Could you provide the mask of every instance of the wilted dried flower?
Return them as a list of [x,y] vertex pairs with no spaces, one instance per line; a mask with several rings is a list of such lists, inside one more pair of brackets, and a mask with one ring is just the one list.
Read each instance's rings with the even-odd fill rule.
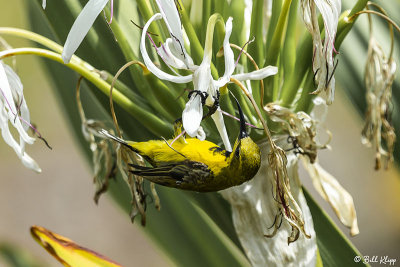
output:
[[[301,232],[308,238],[312,237],[306,233],[304,226],[305,226],[302,211],[293,196],[290,187],[290,182],[286,167],[287,163],[286,153],[280,147],[274,147],[268,155],[268,161],[275,180],[272,184],[273,186],[274,197],[276,201],[276,205],[278,206],[278,212],[277,217],[282,216],[292,226],[292,230],[288,240],[289,244],[297,240]],[[274,223],[274,230],[272,234],[265,236],[269,237],[273,237],[276,233],[280,223],[276,221]]]
[[[143,184],[143,178],[135,175],[129,172],[129,164],[132,164],[144,166],[144,162],[142,158],[125,147],[111,140],[107,135],[109,132],[113,135],[113,130],[106,130],[106,125],[102,122],[86,118],[80,99],[80,79],[77,86],[77,95],[76,93],[78,108],[82,123],[82,131],[85,138],[90,144],[90,148],[93,154],[92,159],[94,167],[94,182],[97,187],[94,199],[97,204],[101,194],[107,191],[110,179],[115,178],[118,169],[125,182],[129,185],[132,196],[132,209],[130,215],[132,222],[136,216],[140,213],[142,226],[146,224],[146,217],[145,213],[146,207],[146,193]],[[159,209],[159,200],[153,185],[151,185],[152,194],[155,200],[156,209]]]
[[[286,130],[289,135],[288,141],[293,143],[293,148],[294,152],[300,154],[307,155],[311,163],[315,162],[317,155],[317,150],[320,149],[327,148],[327,144],[329,141],[322,145],[318,143],[316,139],[317,133],[317,127],[318,121],[312,119],[309,115],[302,111],[295,113],[289,109],[281,106],[275,103],[268,103],[264,108],[271,120],[277,122],[282,123],[282,129]],[[318,98],[313,101],[319,105],[323,104],[321,103],[322,98]]]
[[[317,89],[312,93],[317,94],[324,90],[327,95],[326,103],[331,104],[334,99],[335,82],[334,73],[337,65],[334,61],[333,55],[335,51],[334,45],[336,36],[338,21],[341,9],[341,0],[301,0],[301,10],[303,15],[303,19],[308,30],[312,36],[314,49],[313,64],[313,69],[315,76],[315,80],[317,84]],[[322,40],[321,37],[316,8],[320,11],[324,23],[325,35],[325,40]]]
[[[376,158],[375,169],[380,169],[382,156],[386,157],[386,169],[389,163],[393,161],[393,156],[394,144],[396,137],[394,129],[391,121],[392,105],[391,101],[392,95],[392,84],[395,78],[396,64],[392,58],[387,59],[382,49],[375,39],[371,36],[369,43],[368,55],[365,73],[365,82],[367,91],[366,96],[367,103],[366,120],[365,125],[362,131],[362,143],[368,146],[374,144],[376,151]],[[386,149],[384,148],[385,143]]]
[[[319,97],[314,100],[315,107],[310,116],[303,112],[294,113],[289,109],[282,107],[274,103],[267,104],[264,109],[273,121],[282,123],[282,129],[286,130],[290,136],[289,140],[293,145],[294,153],[303,155],[308,157],[303,157],[303,163],[313,181],[314,186],[318,192],[331,206],[342,223],[351,229],[350,231],[351,235],[355,235],[359,233],[355,208],[353,200],[350,194],[339,184],[337,180],[320,166],[317,161],[317,149],[327,148],[329,141],[322,145],[317,142],[317,137],[318,133],[317,129],[319,125],[324,119],[326,111],[326,103]],[[315,119],[317,111],[320,107],[325,110],[319,110],[318,115],[322,115],[322,119]]]
[[303,158],[303,164],[305,168],[308,172],[318,193],[329,203],[339,219],[346,226],[350,228],[350,234],[353,236],[359,234],[357,219],[355,208],[352,196],[345,190],[335,178],[320,166],[318,162],[311,164],[307,158]]

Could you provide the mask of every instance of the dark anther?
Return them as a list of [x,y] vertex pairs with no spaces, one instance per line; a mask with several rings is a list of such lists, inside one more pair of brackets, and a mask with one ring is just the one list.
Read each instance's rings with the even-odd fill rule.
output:
[[181,54],[185,59],[186,57],[186,55],[185,55],[183,47],[180,41],[177,37],[172,34],[172,32],[170,32],[170,35],[179,43],[181,50]]
[[295,155],[301,154],[302,155],[306,154],[300,146],[296,137],[294,136],[288,136],[287,141],[287,142],[292,144],[294,146],[284,151],[288,152],[293,150]]
[[201,99],[202,104],[204,107],[207,97],[208,97],[208,93],[206,92],[201,91],[197,90],[193,90],[188,93],[188,98],[190,99],[193,93],[196,93],[196,95],[199,95]]
[[[143,27],[137,24],[132,20],[130,20],[132,24],[133,24],[140,29],[143,30]],[[148,31],[147,32],[147,33],[154,36],[158,36],[159,35]]]
[[338,65],[338,61],[339,61],[337,58],[335,65],[334,63],[334,67],[332,71],[331,76],[330,76],[326,85],[326,88],[328,86],[331,80],[332,79]]
[[268,230],[272,228],[272,226],[273,228],[276,223],[277,217],[281,215],[280,214],[276,214],[274,218],[274,220],[271,226],[267,228]]
[[52,150],[52,148],[49,144],[46,139],[41,136],[38,136],[39,139],[42,140],[49,149]]
[[15,116],[14,121],[15,124],[17,118],[19,118],[20,110],[21,112],[21,107],[23,103],[24,97],[23,99],[23,95],[21,101],[19,101],[19,105],[18,103],[16,112]]
[[313,80],[314,88],[317,87],[316,84],[316,76],[318,73],[320,69],[319,67],[314,73],[313,76]]
[[325,78],[326,82],[325,83],[325,87],[327,87],[329,82],[329,66],[327,61],[325,62],[326,66],[326,77]]
[[280,220],[281,218],[279,225],[278,226],[278,230],[281,226],[283,221],[283,217],[281,213]]
[[182,10],[182,7],[178,0],[174,0],[176,8],[177,8],[179,15],[181,15],[179,11],[180,10]]
[[277,220],[280,219],[279,225],[275,228],[279,229],[281,227],[283,219],[282,211],[280,209],[279,213],[276,214],[272,225],[266,229],[271,229],[273,227],[277,224]]
[[214,105],[220,106],[219,105],[220,94],[219,90],[216,91],[217,95],[212,97],[214,98]]
[[214,98],[214,102],[212,106],[211,107],[207,106],[208,108],[208,113],[202,117],[202,120],[206,118],[207,118],[212,115],[217,111],[219,107],[219,103],[220,93],[221,92],[217,91],[217,95],[212,97]]

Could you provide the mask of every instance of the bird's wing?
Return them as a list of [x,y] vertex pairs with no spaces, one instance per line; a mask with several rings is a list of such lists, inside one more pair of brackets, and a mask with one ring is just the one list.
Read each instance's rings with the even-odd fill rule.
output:
[[189,189],[193,187],[200,186],[208,179],[212,176],[212,173],[208,166],[200,162],[194,161],[187,160],[178,162],[162,164],[158,166],[154,167],[146,167],[130,164],[133,169],[129,171],[136,175],[142,176],[152,182],[162,185],[184,189]]

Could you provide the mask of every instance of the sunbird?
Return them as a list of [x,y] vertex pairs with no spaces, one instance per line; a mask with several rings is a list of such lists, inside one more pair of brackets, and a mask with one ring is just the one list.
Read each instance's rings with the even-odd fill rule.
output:
[[150,181],[161,185],[186,190],[201,192],[208,192],[217,191],[239,185],[252,179],[259,170],[261,162],[261,155],[259,147],[247,134],[244,116],[240,106],[236,99],[240,120],[240,129],[238,137],[235,142],[232,152],[226,150],[207,140],[201,141],[196,138],[177,139],[171,146],[173,139],[167,140],[152,140],[144,142],[140,142],[126,141],[112,135],[103,129],[101,133],[127,147],[144,158],[153,167],[149,167],[130,164],[133,169],[129,171],[134,174],[141,176]]

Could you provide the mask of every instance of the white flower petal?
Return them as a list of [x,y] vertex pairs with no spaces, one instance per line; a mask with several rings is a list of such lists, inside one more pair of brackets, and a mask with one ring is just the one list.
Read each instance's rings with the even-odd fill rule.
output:
[[[23,96],[23,86],[17,74],[12,69],[12,68],[0,61],[0,88],[1,92],[0,97],[0,127],[2,136],[5,142],[14,149],[15,152],[25,166],[37,172],[41,171],[37,164],[25,151],[25,143],[31,144],[36,140],[30,137],[26,132],[29,127],[29,111]],[[10,132],[9,126],[9,121],[17,129],[19,136],[19,145]],[[18,110],[15,104],[16,100],[18,104]],[[24,125],[21,124],[21,119],[24,120]],[[20,118],[18,113],[21,113]]]
[[62,58],[64,63],[68,63],[71,59],[72,56],[83,40],[92,26],[94,22],[109,0],[89,0],[75,21],[67,37],[62,54]]
[[210,63],[207,61],[203,61],[200,66],[196,69],[193,75],[193,80],[194,90],[197,90],[202,92],[206,92],[210,95],[214,95],[214,91],[215,89],[213,85],[213,79],[211,74],[211,70]]
[[249,80],[261,80],[267,77],[277,74],[278,70],[278,68],[274,66],[268,66],[258,70],[256,70],[249,73],[244,73],[232,75],[232,78],[234,78],[240,81]]
[[221,111],[220,106],[215,113],[211,116],[223,141],[225,148],[226,151],[231,152],[232,152],[232,149],[227,132],[224,122],[223,116]]
[[41,173],[42,170],[41,169],[35,160],[33,160],[25,151],[21,159],[21,160],[24,166],[38,173]]
[[310,116],[317,122],[323,123],[327,120],[326,119],[328,112],[328,105],[327,107],[326,102],[323,98],[319,97],[315,97],[313,100],[314,106],[313,110],[311,111]]
[[200,141],[204,141],[206,139],[206,135],[202,127],[200,126],[199,125],[198,131],[196,136],[198,140],[199,139]]
[[29,129],[30,117],[29,109],[28,108],[25,99],[23,95],[23,85],[19,77],[9,65],[3,64],[8,80],[9,85],[14,98],[18,100],[19,109],[21,114],[21,118],[25,121],[22,124],[23,129],[26,131]]
[[45,9],[46,7],[46,0],[42,0],[42,8]]
[[161,70],[156,66],[154,64],[150,58],[147,52],[146,47],[146,41],[147,31],[151,23],[156,20],[160,20],[163,16],[159,13],[153,15],[147,22],[143,28],[142,33],[140,44],[140,49],[144,63],[149,70],[151,72],[157,77],[160,79],[165,80],[176,83],[187,83],[191,81],[192,81],[192,75],[182,76],[175,76],[167,73]]
[[[18,83],[19,77],[16,81],[15,78],[16,74],[11,70],[9,66],[1,62],[0,65],[0,87],[1,91],[0,98],[0,102],[3,102],[3,109],[5,108],[8,114],[8,118],[11,123],[17,130],[19,134],[23,139],[26,143],[32,144],[35,139],[30,137],[22,125],[20,119],[16,117],[17,109],[14,102],[14,98],[12,90],[10,86],[8,76],[12,82],[13,86]],[[17,94],[22,92],[22,89],[16,89],[19,91],[14,91],[14,95],[18,96],[18,100],[20,103],[19,99],[23,99],[23,94]],[[11,74],[9,77],[7,74],[7,72]]]
[[185,108],[182,114],[182,118],[183,126],[185,130],[188,134],[189,136],[193,137],[197,136],[203,114],[203,110],[200,96],[196,94],[193,94],[190,99],[186,104]]
[[173,51],[176,57],[179,57],[185,64],[188,69],[193,65],[193,61],[189,56],[184,46],[183,31],[179,13],[178,14],[178,9],[173,0],[156,0],[157,4],[172,38],[173,44],[175,49],[171,51]]
[[[275,221],[277,212],[277,204],[271,192],[271,181],[272,177],[271,169],[267,160],[262,160],[260,169],[254,178],[248,182],[242,185],[224,190],[220,192],[227,201],[231,204],[233,221],[236,232],[247,256],[253,266],[297,266],[316,266],[317,248],[315,233],[312,220],[311,213],[308,207],[300,185],[297,168],[297,158],[293,154],[289,154],[287,168],[290,179],[290,185],[291,191],[302,212],[305,224],[305,230],[311,236],[310,240],[301,234],[296,242],[288,244],[288,237],[291,233],[292,227],[284,220],[276,235],[271,238],[264,237],[265,234],[269,234],[272,229],[268,230]],[[265,142],[259,145],[262,153],[262,158],[268,158],[269,146]]]
[[337,180],[320,166],[317,162],[312,164],[307,160],[303,158],[303,163],[305,168],[308,172],[313,182],[314,186],[318,192],[331,206],[342,223],[346,226],[350,228],[350,234],[353,236],[359,233],[355,208],[352,196],[341,186]]
[[8,118],[7,114],[4,109],[0,109],[0,126],[1,132],[3,139],[8,145],[12,147],[17,155],[25,166],[37,172],[41,172],[41,170],[37,163],[25,152],[23,150],[24,143],[22,143],[22,147],[16,142],[9,129],[8,124]]
[[326,90],[327,97],[326,104],[330,105],[331,104],[333,103],[335,94],[335,78],[333,73],[329,74],[332,75],[330,82]]
[[173,48],[173,40],[169,37],[165,42],[165,44],[159,47],[158,46],[157,52],[158,54],[168,66],[179,69],[184,69],[187,67],[186,66],[185,62],[180,59],[182,58],[176,57],[173,52],[172,54],[171,48]]
[[230,36],[232,32],[232,17],[229,17],[226,23],[225,28],[225,36],[223,44],[224,54],[225,66],[225,70],[224,75],[215,82],[216,87],[221,87],[228,83],[230,80],[230,78],[234,71],[235,67],[235,63],[234,54],[230,46],[230,41],[229,43]]

